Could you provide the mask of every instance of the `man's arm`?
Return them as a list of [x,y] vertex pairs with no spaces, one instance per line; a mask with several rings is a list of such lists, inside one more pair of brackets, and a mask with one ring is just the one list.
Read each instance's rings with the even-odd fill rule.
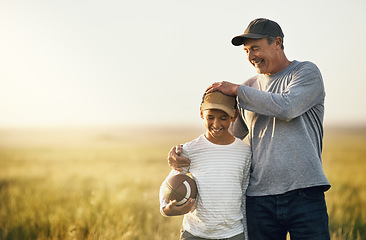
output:
[[206,89],[206,93],[214,92],[215,91],[219,91],[225,94],[233,96],[237,96],[238,89],[240,85],[225,81],[221,82],[216,82],[211,85]]
[[190,165],[190,161],[188,158],[181,156],[180,155],[182,151],[182,145],[176,145],[178,146],[174,146],[170,151],[168,155],[168,162],[171,167],[172,168],[177,171],[180,171],[181,173],[183,167],[187,167]]
[[[248,129],[242,117],[242,114],[239,114],[239,115],[235,121],[235,122],[232,123],[229,128],[229,132],[234,136],[241,139],[244,139],[248,133]],[[238,110],[241,112],[242,112],[242,110]]]
[[322,101],[325,95],[323,81],[320,73],[316,66],[312,64],[305,64],[294,73],[291,81],[283,93],[273,93],[259,90],[248,86],[234,84],[229,82],[213,83],[207,90],[207,92],[220,91],[226,94],[231,95],[238,95],[239,104],[241,108],[263,115],[277,117],[284,120],[290,120],[302,114],[310,109],[317,103]]
[[263,91],[242,85],[238,89],[237,93],[240,107],[259,114],[276,117],[280,119],[288,121],[301,115],[306,112],[317,104],[322,103],[325,96],[323,81],[320,73],[315,65],[306,64],[296,71],[294,72],[290,82],[286,88],[282,93],[274,93]]

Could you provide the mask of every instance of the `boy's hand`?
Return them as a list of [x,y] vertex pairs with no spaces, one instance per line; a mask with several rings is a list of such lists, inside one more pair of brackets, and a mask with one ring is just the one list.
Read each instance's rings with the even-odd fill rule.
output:
[[195,201],[195,199],[190,198],[186,203],[180,206],[176,206],[176,200],[170,202],[167,206],[163,208],[163,212],[168,216],[174,216],[183,215],[191,211]]
[[190,160],[187,158],[179,156],[181,153],[182,149],[182,145],[176,145],[178,146],[174,146],[170,151],[168,155],[168,162],[171,167],[176,170],[181,172],[183,170],[182,167],[186,167],[190,165]]

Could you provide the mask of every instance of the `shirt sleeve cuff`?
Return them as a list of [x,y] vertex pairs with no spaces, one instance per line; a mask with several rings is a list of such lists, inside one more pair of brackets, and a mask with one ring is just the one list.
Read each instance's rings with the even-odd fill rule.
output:
[[160,211],[160,212],[164,217],[168,217],[163,210],[165,208],[161,208]]

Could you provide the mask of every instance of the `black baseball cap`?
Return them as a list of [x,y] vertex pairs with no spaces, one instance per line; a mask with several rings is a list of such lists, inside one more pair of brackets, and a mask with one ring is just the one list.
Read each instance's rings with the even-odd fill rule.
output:
[[254,20],[250,23],[246,29],[243,34],[237,36],[232,39],[232,44],[236,46],[242,45],[244,41],[245,38],[256,39],[258,39],[263,38],[268,36],[279,37],[283,38],[285,36],[284,35],[280,26],[275,22],[271,20],[263,18],[259,18]]

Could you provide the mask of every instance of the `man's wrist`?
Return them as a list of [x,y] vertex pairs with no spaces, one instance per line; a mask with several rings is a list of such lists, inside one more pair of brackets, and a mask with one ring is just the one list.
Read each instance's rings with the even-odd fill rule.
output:
[[235,85],[234,89],[233,90],[234,95],[237,96],[238,94],[238,89],[240,85]]

